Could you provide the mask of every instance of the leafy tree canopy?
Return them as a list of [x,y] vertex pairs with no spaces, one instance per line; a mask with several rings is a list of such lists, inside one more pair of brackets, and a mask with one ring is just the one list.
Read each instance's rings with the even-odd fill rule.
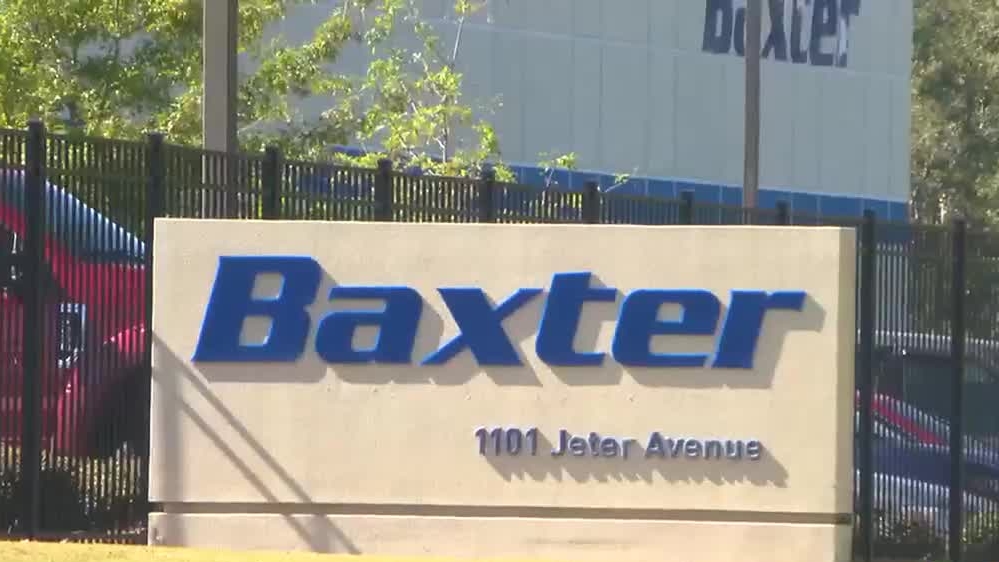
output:
[[[239,49],[255,61],[251,72],[243,73],[238,96],[240,144],[245,151],[259,150],[266,144],[279,144],[290,158],[328,160],[370,166],[379,158],[388,156],[400,166],[419,166],[429,174],[476,175],[485,161],[492,162],[501,181],[513,178],[502,162],[499,140],[492,125],[462,96],[462,76],[457,67],[463,22],[484,4],[471,0],[454,0],[451,16],[458,31],[452,44],[445,44],[420,14],[414,0],[342,0],[304,44],[292,46],[276,41],[264,42],[264,29],[296,5],[312,3],[305,0],[241,0],[239,4]],[[201,1],[192,0],[3,0],[0,11],[0,127],[19,128],[32,116],[42,117],[50,129],[121,138],[137,138],[150,129],[162,131],[172,143],[201,144]],[[345,48],[364,48],[370,56],[366,71],[357,76],[339,72],[335,64]],[[305,119],[295,113],[296,100],[321,95],[331,104],[319,117]],[[332,151],[335,145],[363,146],[369,152],[357,158]],[[552,157],[547,166],[573,167],[574,154]],[[415,47],[401,48],[398,37],[416,37]]]
[[964,212],[972,223],[980,227],[991,227],[999,223],[999,4],[974,0],[916,0],[912,89],[912,199],[915,218],[923,222],[940,222],[956,211]]

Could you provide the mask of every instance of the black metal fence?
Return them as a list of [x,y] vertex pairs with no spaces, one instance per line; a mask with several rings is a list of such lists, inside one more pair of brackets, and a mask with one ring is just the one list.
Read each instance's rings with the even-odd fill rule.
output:
[[142,143],[48,135],[37,122],[24,131],[0,130],[0,522],[9,535],[143,542],[147,512],[146,489],[150,339],[146,330],[151,306],[152,220],[158,217],[516,223],[838,225],[858,228],[858,282],[855,551],[858,558],[887,557],[986,560],[999,554],[999,286],[999,236],[969,231],[961,220],[945,226],[881,223],[876,216],[821,218],[797,214],[786,204],[758,211],[695,201],[690,193],[671,199],[602,193],[595,182],[573,192],[501,183],[487,170],[477,179],[407,175],[395,172],[387,161],[374,170],[286,160],[273,148],[262,154],[224,154],[166,144],[155,134]]

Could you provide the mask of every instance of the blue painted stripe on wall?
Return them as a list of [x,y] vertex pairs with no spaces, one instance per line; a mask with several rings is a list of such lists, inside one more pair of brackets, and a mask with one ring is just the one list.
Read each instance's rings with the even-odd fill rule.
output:
[[889,202],[889,211],[888,220],[895,222],[908,222],[909,218],[909,205],[905,203],[895,202]]
[[875,213],[875,216],[883,220],[890,220],[890,206],[889,202],[869,199],[862,200],[862,207],[864,211],[871,210]]
[[742,189],[731,187],[726,186],[721,188],[721,204],[737,206],[742,205]]
[[674,182],[669,180],[651,179],[648,182],[648,196],[674,199],[678,196]]
[[718,185],[705,184],[685,181],[676,181],[677,194],[687,191],[693,191],[695,200],[704,202],[717,204],[722,202],[722,186]]
[[627,181],[613,188],[613,193],[625,194],[639,196],[644,196],[649,195],[648,180],[632,178]]
[[[774,209],[779,201],[789,201],[793,213],[816,216],[831,216],[848,217],[861,216],[865,209],[874,210],[878,219],[896,222],[909,222],[909,205],[905,202],[867,197],[843,196],[820,194],[790,190],[760,189],[758,204],[761,208]],[[615,193],[671,198],[678,198],[683,191],[692,191],[696,201],[715,204],[742,205],[741,187],[688,180],[663,178],[632,177],[624,184],[613,188]],[[552,181],[562,189],[581,190],[588,180],[597,180],[602,189],[606,190],[614,184],[614,176],[600,172],[557,170],[551,173]],[[522,184],[540,188],[545,185],[545,175],[543,169],[537,166],[510,165],[516,181]],[[340,151],[358,155],[361,150],[348,147],[335,147]]]
[[807,215],[819,215],[819,197],[810,193],[791,193],[791,198],[792,212]]
[[[760,189],[758,203],[761,208],[774,209],[780,201],[789,202],[792,212],[815,216],[850,217],[862,216],[864,210],[872,209],[880,220],[908,221],[908,204],[896,201],[850,196],[839,196],[787,190]],[[645,195],[668,198],[677,198],[685,191],[692,191],[696,201],[715,204],[742,205],[742,187],[678,179],[633,177],[627,182],[614,188],[613,193],[636,195]],[[587,180],[596,180],[603,190],[614,184],[614,176],[595,172],[570,172],[568,183],[562,186],[575,190],[582,189]],[[543,186],[541,169],[529,166],[514,168],[528,185]],[[558,175],[560,183],[566,176]]]
[[853,217],[862,215],[862,199],[842,196],[832,196],[824,195],[819,197],[819,214],[823,216],[846,217]]
[[[789,193],[764,189],[759,191],[758,205],[763,208],[772,209],[777,207],[778,202],[782,201],[793,207],[793,199]],[[741,196],[740,198],[740,205],[741,203]]]

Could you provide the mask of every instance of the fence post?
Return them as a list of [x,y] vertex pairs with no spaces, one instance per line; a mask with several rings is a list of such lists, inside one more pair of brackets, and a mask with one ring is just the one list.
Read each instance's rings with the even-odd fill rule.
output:
[[693,191],[682,191],[680,195],[681,202],[679,210],[679,222],[683,225],[691,225],[694,221],[694,195]]
[[[144,254],[144,259],[146,283],[146,325],[150,326],[153,292],[152,287],[153,251],[154,241],[155,219],[164,215],[165,209],[165,143],[163,133],[153,132],[146,135],[147,144],[146,151],[147,179],[146,184],[145,235],[146,250]],[[151,338],[147,338],[147,343],[151,351]]]
[[860,254],[859,299],[859,327],[860,335],[857,379],[860,396],[860,418],[859,425],[860,443],[859,460],[860,532],[862,560],[869,562],[873,559],[874,525],[873,489],[874,485],[873,458],[873,409],[874,389],[873,380],[876,295],[875,291],[876,275],[876,216],[868,209],[864,214],[859,243]]
[[949,500],[948,552],[951,562],[960,562],[963,558],[963,534],[964,508],[963,501],[964,479],[964,423],[964,384],[965,342],[966,268],[967,264],[966,221],[960,218],[954,221],[952,232],[952,308],[951,328],[952,396],[950,427],[950,456],[951,478]]
[[374,217],[376,221],[380,221],[387,222],[392,220],[392,162],[388,159],[379,159],[378,164],[375,185],[375,208]]
[[23,495],[22,515],[27,538],[34,539],[39,531],[40,518],[41,426],[42,389],[41,378],[44,331],[44,289],[39,281],[45,258],[45,194],[46,180],[45,129],[41,120],[33,119],[29,122],[26,150],[25,205],[26,226],[24,239],[23,280],[24,310],[22,319],[23,363],[21,459],[20,465]]
[[265,151],[262,173],[263,204],[262,214],[264,219],[269,220],[275,220],[279,218],[280,199],[281,161],[281,153],[279,148],[275,146],[266,146]]
[[585,224],[599,224],[601,211],[601,195],[598,183],[594,180],[589,180],[585,182],[582,201],[582,217]]
[[496,184],[495,181],[495,169],[488,168],[482,171],[482,178],[479,184],[479,214],[480,222],[487,223],[495,222],[496,218],[495,199]]
[[[144,220],[145,229],[144,276],[145,287],[143,319],[146,331],[143,343],[143,368],[145,378],[140,397],[144,405],[140,410],[143,414],[142,419],[132,423],[142,423],[148,432],[149,418],[150,393],[152,374],[152,352],[153,340],[152,336],[153,282],[154,277],[153,264],[153,256],[155,240],[155,219],[165,214],[166,184],[166,158],[163,133],[153,132],[146,135],[146,158],[147,176],[145,188],[146,206]],[[142,479],[148,475],[148,446],[141,452],[140,472]],[[145,503],[147,494],[143,494],[142,501]]]
[[776,225],[790,225],[790,209],[788,203],[785,201],[778,201],[776,204]]

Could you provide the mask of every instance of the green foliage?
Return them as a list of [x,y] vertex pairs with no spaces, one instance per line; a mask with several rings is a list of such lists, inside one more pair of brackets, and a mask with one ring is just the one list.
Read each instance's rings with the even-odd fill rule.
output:
[[992,228],[999,219],[999,56],[999,7],[994,3],[984,3],[974,0],[916,0],[914,40],[912,131],[912,197],[915,216],[919,220],[932,223],[945,220],[956,211],[963,211],[976,226]]
[[[911,161],[911,202],[915,220],[924,223],[945,223],[958,214],[966,216],[973,233],[969,240],[970,260],[967,275],[967,330],[976,337],[996,338],[996,287],[999,280],[999,248],[993,233],[999,224],[999,56],[999,5],[968,0],[916,0],[913,43]],[[914,266],[912,290],[935,295],[916,316],[926,329],[946,330],[949,325],[950,271],[946,261],[950,255],[950,240],[943,236],[927,235],[919,240],[924,249],[909,262]]]
[[986,512],[985,513],[975,514],[970,516],[965,523],[964,536],[964,543],[970,546],[994,546],[999,543],[999,514]]
[[877,535],[882,538],[882,548],[890,548],[893,554],[900,554],[904,553],[910,556],[924,553],[928,550],[940,554],[944,553],[945,539],[937,534],[931,526],[930,522],[922,520],[918,517],[904,517],[893,520],[881,519]]
[[[512,181],[512,172],[500,162],[499,138],[490,122],[474,119],[475,111],[462,97],[462,76],[457,67],[464,21],[483,5],[461,0],[454,3],[454,16],[457,29],[454,44],[445,49],[432,27],[425,22],[412,0],[346,0],[338,5],[310,42],[296,48],[277,44],[264,54],[261,68],[247,83],[248,98],[267,102],[254,104],[258,112],[247,116],[246,122],[280,124],[275,130],[259,127],[244,135],[246,147],[260,147],[269,143],[278,143],[290,154],[310,160],[334,160],[344,164],[373,168],[378,159],[388,157],[399,167],[417,165],[429,174],[462,177],[476,175],[484,161],[495,161],[499,181]],[[363,47],[371,58],[364,76],[332,75],[325,66],[347,47]],[[305,120],[290,112],[289,96],[331,95],[337,101],[316,120]],[[364,156],[354,157],[332,152],[330,146],[347,144],[369,148]],[[411,50],[398,47],[395,38],[411,36],[417,38],[418,47]],[[275,76],[292,77],[275,90]],[[459,139],[457,131],[465,131],[467,138]]]
[[[453,43],[446,46],[418,11],[414,0],[342,0],[303,45],[263,41],[264,29],[297,4],[309,4],[309,0],[240,0],[239,50],[255,62],[255,68],[242,76],[238,95],[240,144],[247,151],[260,151],[266,143],[281,146],[290,159],[329,160],[369,167],[379,158],[389,157],[400,166],[417,165],[434,175],[475,176],[485,161],[493,162],[499,181],[513,181],[512,173],[502,162],[499,139],[491,123],[474,117],[480,113],[462,97],[462,74],[457,70],[464,20],[485,6],[481,0],[454,0],[450,16],[457,30]],[[31,116],[42,117],[51,130],[132,139],[152,129],[164,132],[172,143],[195,145],[201,144],[201,1],[192,0],[5,0],[0,6],[0,127],[21,128]],[[333,67],[345,49],[364,49],[370,58],[366,71],[359,75],[339,73]],[[304,118],[295,111],[296,102],[315,95],[333,101],[318,118]],[[363,146],[369,153],[357,159],[332,152],[331,145]],[[399,38],[416,37],[415,47],[401,48]]]
[[[0,5],[0,81],[4,86],[0,94],[0,127],[22,128],[29,117],[41,117],[52,130],[75,131],[101,136],[132,138],[149,129],[160,129],[179,142],[198,142],[200,134],[201,26],[200,3],[189,0],[5,0]],[[242,41],[245,46],[259,40],[265,23],[282,14],[285,2],[277,0],[248,0],[241,2]]]
[[[146,512],[145,487],[138,469],[141,465],[140,459],[123,448],[110,458],[100,460],[77,457],[54,456],[44,451],[41,460],[43,469],[40,475],[40,484],[42,512],[41,526],[48,531],[69,532],[119,528],[126,533],[138,530],[143,524]],[[4,462],[0,466],[0,527],[7,529],[16,527],[26,491],[19,469],[20,450],[17,446],[4,445],[0,455]]]
[[554,172],[558,169],[574,170],[576,168],[577,158],[576,154],[573,152],[563,155],[550,155],[545,153],[540,156],[544,159],[538,164],[541,166],[546,186],[558,187],[557,183],[554,179]]

